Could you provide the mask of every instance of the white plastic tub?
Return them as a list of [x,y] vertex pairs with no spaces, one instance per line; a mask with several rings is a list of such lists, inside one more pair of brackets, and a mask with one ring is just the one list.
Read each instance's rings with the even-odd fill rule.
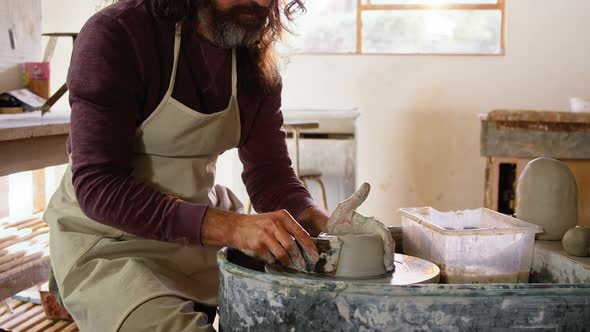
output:
[[528,283],[531,266],[535,234],[542,231],[541,227],[484,208],[473,210],[450,212],[441,212],[429,207],[422,208],[405,208],[398,210],[402,217],[403,250],[405,254],[425,259],[437,264],[441,270],[441,282],[466,284],[477,283]]

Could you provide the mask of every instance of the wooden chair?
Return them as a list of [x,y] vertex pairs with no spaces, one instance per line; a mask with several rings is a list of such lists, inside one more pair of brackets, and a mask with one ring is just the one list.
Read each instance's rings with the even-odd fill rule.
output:
[[322,197],[322,202],[324,210],[328,210],[326,192],[324,183],[322,179],[322,174],[320,170],[306,169],[301,169],[300,154],[300,135],[303,130],[315,129],[319,128],[319,122],[313,121],[294,121],[284,123],[283,127],[285,131],[292,134],[295,143],[294,160],[294,169],[296,174],[305,186],[309,189],[308,181],[314,181],[319,185]]

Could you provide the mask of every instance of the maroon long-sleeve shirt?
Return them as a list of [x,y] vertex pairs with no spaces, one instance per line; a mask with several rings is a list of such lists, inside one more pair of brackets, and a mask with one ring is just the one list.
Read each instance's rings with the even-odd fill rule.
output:
[[[84,213],[93,220],[142,237],[172,242],[199,244],[201,226],[207,206],[183,201],[155,189],[132,178],[133,138],[136,129],[155,109],[167,90],[172,72],[175,25],[156,16],[148,4],[149,0],[125,0],[118,3],[96,14],[85,24],[76,41],[67,81],[70,92],[71,116],[71,130],[68,148],[72,159],[73,181],[77,198]],[[238,60],[238,100],[240,109],[241,137],[238,149],[244,168],[242,176],[252,203],[257,211],[266,212],[284,208],[296,217],[303,209],[314,204],[309,194],[296,177],[292,169],[285,142],[285,134],[281,130],[283,119],[281,111],[281,86],[277,85],[271,92],[257,95],[242,93],[245,82],[240,79],[240,65]],[[183,33],[178,71],[173,97],[182,103],[202,113],[214,113],[224,110],[231,95],[231,50],[218,48],[197,36],[193,28],[187,25],[183,27]]]

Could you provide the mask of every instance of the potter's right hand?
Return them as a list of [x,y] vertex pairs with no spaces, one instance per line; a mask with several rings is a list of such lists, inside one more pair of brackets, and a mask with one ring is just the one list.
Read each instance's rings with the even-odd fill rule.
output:
[[298,242],[308,258],[312,260],[314,264],[319,260],[319,254],[308,233],[294,219],[287,211],[283,210],[263,214],[251,215],[238,214],[209,207],[203,222],[201,233],[202,242],[206,245],[227,246],[238,249],[251,256],[258,257],[269,263],[273,263],[277,260],[286,266],[294,269],[301,270],[305,268],[305,260],[296,242]]

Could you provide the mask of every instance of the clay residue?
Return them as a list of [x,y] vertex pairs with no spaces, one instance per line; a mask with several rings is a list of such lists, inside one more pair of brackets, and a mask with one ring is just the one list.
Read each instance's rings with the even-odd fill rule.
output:
[[542,247],[538,243],[534,248],[531,272],[531,283],[548,283],[571,284],[579,284],[590,283],[590,270],[583,264],[578,261],[573,261],[566,255],[550,249]]
[[313,268],[306,270],[309,271],[313,271],[317,273],[332,272],[336,271],[340,258],[340,253],[342,249],[342,242],[339,238],[335,237],[323,237],[330,241],[330,248],[328,251],[320,253],[320,258]]
[[517,283],[527,283],[529,280],[530,272],[526,271],[505,274],[483,273],[475,273],[459,268],[453,268],[449,269],[442,265],[441,266],[441,270],[440,279],[441,283],[452,284],[488,284],[486,283],[494,284]]

